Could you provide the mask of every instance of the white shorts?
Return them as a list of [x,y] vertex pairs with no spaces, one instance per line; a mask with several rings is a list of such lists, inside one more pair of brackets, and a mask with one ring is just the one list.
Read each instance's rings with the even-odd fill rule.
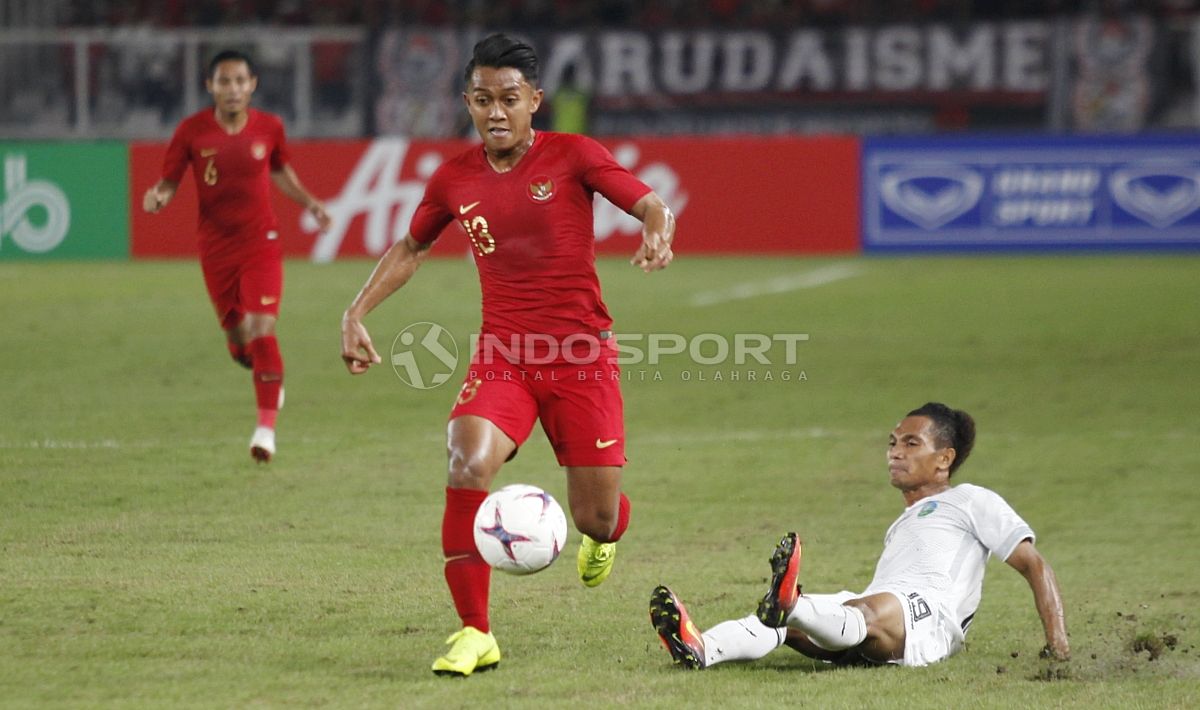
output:
[[904,612],[905,624],[905,647],[903,659],[893,662],[900,665],[914,667],[925,666],[945,659],[961,650],[964,642],[964,634],[952,615],[936,598],[922,592],[886,590],[897,598]]
[[888,589],[857,593],[845,591],[830,595],[822,595],[842,604],[849,600],[884,592],[890,593],[897,598],[903,610],[905,629],[905,645],[903,658],[888,663],[912,667],[929,665],[945,659],[961,650],[964,643],[964,634],[951,613],[932,596],[922,592],[911,591],[905,592]]

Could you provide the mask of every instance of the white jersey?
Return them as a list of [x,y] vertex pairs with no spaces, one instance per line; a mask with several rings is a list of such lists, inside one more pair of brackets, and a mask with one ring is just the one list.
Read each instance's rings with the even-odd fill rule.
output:
[[916,590],[925,595],[929,602],[939,604],[964,634],[979,605],[986,562],[992,554],[1005,561],[1024,539],[1035,540],[1034,532],[1003,498],[991,490],[970,484],[962,484],[922,499],[909,506],[889,528],[884,539],[884,548],[871,583],[863,595],[885,591],[907,594]]

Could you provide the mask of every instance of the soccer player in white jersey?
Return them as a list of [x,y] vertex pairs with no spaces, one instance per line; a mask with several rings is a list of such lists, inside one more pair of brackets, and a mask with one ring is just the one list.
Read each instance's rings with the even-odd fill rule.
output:
[[994,554],[1022,574],[1030,586],[1046,639],[1041,655],[1066,660],[1070,653],[1060,591],[1052,568],[1034,547],[1034,531],[998,494],[973,484],[950,485],[950,478],[971,453],[976,427],[968,413],[931,402],[909,413],[890,434],[887,457],[891,483],[904,497],[906,509],[888,529],[872,583],[862,593],[802,594],[798,582],[802,546],[795,532],[784,536],[771,559],[772,581],[754,616],[724,622],[700,634],[682,603],[667,586],[656,587],[650,602],[651,621],[677,666],[699,670],[722,662],[755,660],[785,644],[807,656],[834,663],[868,663],[922,666],[938,662],[959,651],[980,601],[985,564]]

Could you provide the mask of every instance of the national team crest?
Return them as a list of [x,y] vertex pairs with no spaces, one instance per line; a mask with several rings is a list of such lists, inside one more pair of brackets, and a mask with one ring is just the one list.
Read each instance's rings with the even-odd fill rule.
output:
[[552,199],[555,193],[555,187],[552,179],[547,176],[538,176],[533,179],[528,186],[528,195],[534,202],[543,203]]
[[262,143],[256,142],[252,144],[251,149],[252,156],[257,160],[262,160],[267,155],[267,147]]

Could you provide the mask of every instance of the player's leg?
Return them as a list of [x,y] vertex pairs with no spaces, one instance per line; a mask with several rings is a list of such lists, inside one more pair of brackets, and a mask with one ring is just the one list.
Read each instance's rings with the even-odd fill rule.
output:
[[539,397],[539,416],[560,464],[566,467],[569,505],[575,526],[582,534],[576,562],[581,581],[588,587],[597,586],[609,576],[615,559],[616,545],[629,525],[631,504],[621,489],[622,468],[626,461],[624,449],[623,406],[620,390],[620,373],[615,364],[603,360],[589,364],[548,366],[542,373],[544,377],[533,386]]
[[702,669],[722,662],[755,660],[766,655],[783,644],[788,630],[766,627],[753,615],[740,619],[725,621],[702,633],[697,630],[683,604],[669,588],[661,585],[654,590],[650,602],[651,621],[663,644],[670,653],[675,664],[685,669]]
[[257,409],[257,424],[251,443],[251,454],[258,461],[267,463],[275,453],[275,427],[282,396],[284,365],[275,332],[282,289],[282,259],[278,253],[270,252],[246,257],[239,275],[239,298],[244,316],[238,324],[238,340],[245,344],[245,350],[251,362]]
[[846,651],[829,651],[815,644],[804,632],[790,628],[785,628],[786,634],[785,644],[791,648],[810,658],[831,663],[842,661],[846,656]]
[[857,609],[862,615],[866,627],[865,638],[857,647],[858,652],[866,659],[881,663],[900,660],[904,658],[906,634],[904,610],[898,598],[892,593],[878,593],[845,602],[845,607]]
[[[757,616],[768,627],[795,629],[820,650],[839,652],[855,648],[867,659],[884,662],[904,657],[904,622],[903,611],[894,595],[885,593],[858,598],[848,592],[831,595],[801,595],[798,580],[802,546],[795,533],[789,533],[782,538],[771,559],[772,579],[768,591],[760,603]],[[805,644],[797,639],[798,649],[804,652]]]
[[275,428],[279,410],[283,403],[283,363],[275,333],[276,316],[268,313],[247,313],[239,325],[239,337],[247,343],[246,348],[251,363],[256,400],[257,414],[256,428],[251,441],[251,455],[259,462],[269,462],[275,452]]
[[242,313],[236,313],[234,320],[235,325],[224,328],[227,348],[231,357],[234,361],[247,369],[252,369],[252,361],[246,347],[246,343],[243,341],[240,328],[235,324],[243,318]]
[[622,469],[618,466],[567,466],[568,500],[575,526],[581,533],[581,541],[577,556],[577,570],[581,580],[588,587],[598,586],[610,575],[615,560],[616,544],[628,528],[631,507],[629,499],[621,490]]
[[450,650],[434,661],[433,670],[437,674],[466,676],[474,672],[494,668],[500,660],[500,651],[490,628],[488,613],[491,569],[479,554],[474,542],[474,517],[494,479],[505,461],[511,458],[530,432],[536,413],[536,403],[521,382],[503,378],[503,364],[494,370],[473,365],[452,412],[447,431],[448,470],[442,533],[445,578],[463,627],[449,638]]
[[210,257],[201,259],[201,264],[205,285],[221,326],[226,336],[227,348],[232,359],[247,368],[251,367],[249,354],[246,350],[246,344],[239,326],[244,314],[241,309],[241,302],[239,296],[239,267],[237,263]]

